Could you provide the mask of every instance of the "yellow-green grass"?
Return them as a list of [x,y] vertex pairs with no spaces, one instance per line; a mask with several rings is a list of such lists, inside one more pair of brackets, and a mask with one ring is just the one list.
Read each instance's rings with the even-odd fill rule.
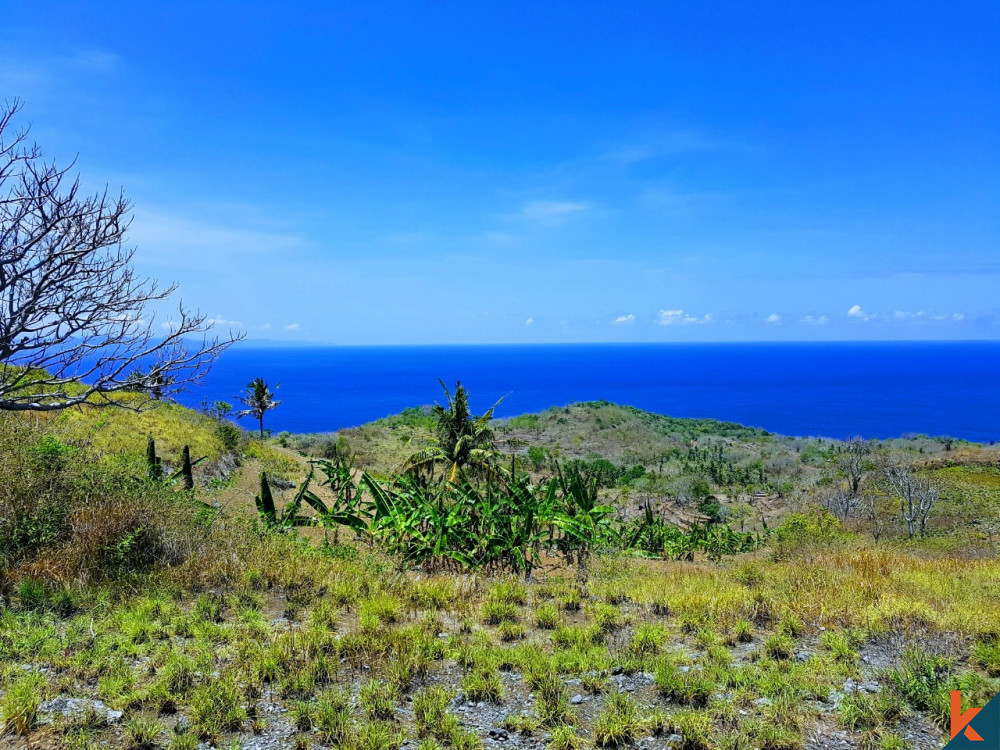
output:
[[741,619],[768,625],[789,612],[797,616],[812,633],[823,627],[860,627],[875,633],[925,628],[970,636],[995,630],[1000,619],[1000,564],[994,559],[971,559],[920,556],[901,549],[875,549],[859,541],[857,548],[830,552],[813,552],[807,557],[761,564],[766,573],[760,582],[749,586],[742,582],[743,574],[738,564],[722,565],[703,563],[635,561],[621,558],[608,564],[610,577],[591,587],[594,594],[605,595],[608,590],[624,591],[632,601],[664,608],[687,622],[713,622],[718,629],[730,629]]
[[[993,558],[973,559],[954,547],[926,542],[879,544],[845,532],[804,538],[720,563],[658,561],[611,555],[593,555],[585,587],[577,579],[578,569],[554,564],[537,571],[533,581],[469,575],[423,575],[362,540],[324,549],[293,534],[263,532],[249,514],[212,514],[141,482],[126,487],[116,505],[99,505],[83,491],[73,502],[115,513],[143,504],[142,525],[167,522],[180,551],[168,564],[97,579],[48,575],[55,569],[21,561],[3,579],[6,608],[0,614],[0,707],[11,732],[35,733],[33,711],[40,699],[63,695],[97,698],[127,714],[121,726],[67,724],[43,731],[87,734],[92,745],[122,746],[142,740],[193,747],[203,739],[225,748],[235,739],[267,730],[263,696],[287,710],[301,747],[313,740],[346,748],[395,747],[407,736],[428,746],[477,747],[487,728],[470,726],[470,716],[451,710],[453,696],[526,711],[508,723],[521,733],[548,733],[556,747],[614,746],[664,732],[680,733],[685,747],[801,747],[809,733],[847,729],[859,742],[896,737],[894,726],[903,710],[940,724],[946,689],[959,684],[973,702],[999,689],[1000,564]],[[24,428],[30,442],[50,433],[79,446],[74,461],[145,452],[146,428],[162,430],[163,453],[180,441],[210,447],[214,422],[169,405],[140,415],[95,409],[53,418],[36,432]],[[272,443],[252,443],[235,487],[252,488],[261,464],[299,478],[306,464]],[[33,472],[28,494],[48,492],[50,478],[28,453],[0,456],[0,477]],[[854,698],[839,712],[832,703],[847,681],[873,678],[884,685],[877,699]],[[860,657],[880,647],[899,674],[874,671]],[[190,733],[171,732],[177,714],[193,723]],[[65,482],[89,481],[87,473],[66,472]],[[586,711],[569,700],[576,692],[587,694]],[[933,688],[921,692],[926,670],[935,671]]]

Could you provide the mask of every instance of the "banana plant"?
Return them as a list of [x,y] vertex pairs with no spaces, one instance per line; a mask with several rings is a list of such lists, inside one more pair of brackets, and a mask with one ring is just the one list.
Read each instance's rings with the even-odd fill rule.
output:
[[171,474],[168,480],[172,484],[180,480],[182,481],[182,487],[185,491],[194,489],[193,468],[208,460],[208,456],[203,456],[195,460],[191,460],[189,446],[185,445],[182,450],[181,464],[179,468]]
[[599,490],[596,478],[586,479],[575,466],[564,473],[558,466],[556,479],[562,492],[562,505],[556,508],[553,520],[555,524],[568,537],[577,554],[578,578],[581,586],[585,588],[588,580],[588,561],[593,546],[602,540],[610,538],[615,533],[611,524],[613,507],[599,502]]
[[308,478],[291,502],[279,513],[276,508],[266,472],[260,472],[260,492],[255,497],[255,502],[258,513],[265,527],[270,530],[283,530],[314,525],[314,519],[300,514],[301,507],[308,482]]
[[[361,497],[353,477],[353,458],[349,461],[339,457],[335,462],[327,460],[315,460],[306,479],[301,486],[298,494],[301,499],[314,509],[317,514],[316,525],[326,528],[345,526],[359,533],[367,533],[371,515],[362,506],[360,502]],[[309,488],[317,465],[326,477],[319,485],[330,489],[333,499],[332,504],[328,505]]]

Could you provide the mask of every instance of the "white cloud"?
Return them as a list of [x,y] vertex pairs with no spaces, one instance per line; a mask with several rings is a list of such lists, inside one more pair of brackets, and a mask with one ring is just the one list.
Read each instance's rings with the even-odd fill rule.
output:
[[616,318],[612,321],[612,325],[626,325],[634,323],[635,319],[636,319],[634,314],[626,314],[628,315],[623,315]]
[[895,310],[892,318],[898,321],[914,321],[959,322],[965,319],[964,313],[930,313],[924,310],[914,312],[899,310]]
[[775,313],[772,313],[765,318],[765,322],[771,324],[779,323],[781,320],[781,316]]
[[873,316],[865,312],[860,305],[854,304],[847,312],[847,317],[866,321],[872,318]]
[[533,317],[530,317],[525,320],[524,324],[525,326],[529,326],[533,325],[534,321]]
[[827,325],[829,322],[829,318],[825,315],[814,316],[812,315],[807,315],[801,320],[805,323],[809,325]]
[[176,263],[179,256],[190,262],[196,256],[199,263],[218,255],[234,256],[242,259],[248,254],[269,254],[300,248],[308,243],[299,236],[262,229],[249,229],[236,217],[224,223],[195,220],[165,213],[142,211],[137,211],[130,229],[131,240],[139,247],[144,257],[155,256],[160,260]]
[[300,324],[296,322],[297,323],[292,323],[284,325],[283,329],[287,331],[297,331],[301,328]]
[[587,210],[589,205],[580,202],[539,200],[527,203],[521,208],[521,213],[524,218],[543,224],[553,225],[561,223],[571,217]]
[[695,316],[680,309],[669,310],[661,309],[656,317],[655,322],[660,325],[677,325],[700,324],[710,323],[713,317],[710,313],[700,317]]
[[213,325],[235,327],[243,327],[243,322],[226,319],[220,316],[214,316],[216,317],[207,318],[205,322]]

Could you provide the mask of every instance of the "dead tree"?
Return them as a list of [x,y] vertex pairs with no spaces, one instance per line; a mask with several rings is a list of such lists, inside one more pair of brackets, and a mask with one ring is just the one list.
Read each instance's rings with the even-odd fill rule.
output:
[[881,473],[887,489],[899,504],[901,519],[906,523],[909,537],[913,538],[919,529],[920,536],[925,535],[928,516],[939,499],[939,492],[932,482],[922,476],[907,462],[897,459],[888,459],[882,463]]
[[[172,296],[177,285],[160,288],[156,282],[138,275],[132,267],[135,249],[125,245],[131,206],[123,194],[113,195],[107,190],[89,196],[81,192],[79,178],[70,175],[73,163],[64,169],[44,160],[38,146],[27,141],[27,132],[11,130],[11,120],[21,106],[17,101],[0,105],[0,410],[52,411],[76,405],[116,405],[136,408],[151,397],[167,397],[200,380],[216,357],[242,335],[208,339],[210,324],[205,316],[179,305],[176,315],[159,327],[150,307]],[[110,395],[120,391],[135,391],[137,398],[115,399]]]
[[863,504],[863,497],[856,491],[852,491],[849,486],[841,486],[823,499],[823,505],[839,519],[844,520],[856,518],[862,510]]
[[850,492],[855,496],[859,493],[861,483],[865,473],[874,467],[873,455],[876,449],[875,443],[857,436],[845,441],[835,448],[836,456],[836,465],[846,478]]
[[865,518],[869,524],[869,530],[875,542],[879,541],[883,534],[885,527],[886,516],[882,508],[884,497],[879,493],[873,489],[865,489],[860,496],[861,508]]

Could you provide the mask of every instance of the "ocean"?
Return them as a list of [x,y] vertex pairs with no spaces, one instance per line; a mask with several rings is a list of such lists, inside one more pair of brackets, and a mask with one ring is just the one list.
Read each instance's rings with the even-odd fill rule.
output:
[[745,424],[788,435],[891,438],[909,434],[945,435],[981,442],[1000,439],[1000,342],[882,343],[627,344],[257,348],[243,343],[221,356],[205,382],[181,399],[189,406],[218,399],[236,404],[235,396],[249,380],[260,375],[275,387],[282,403],[264,419],[272,431],[323,432],[354,426],[412,407],[443,401],[438,377],[452,387],[459,378],[469,390],[473,410],[482,411],[504,396],[496,416],[512,416],[578,401],[607,400],[677,417],[708,417]]

